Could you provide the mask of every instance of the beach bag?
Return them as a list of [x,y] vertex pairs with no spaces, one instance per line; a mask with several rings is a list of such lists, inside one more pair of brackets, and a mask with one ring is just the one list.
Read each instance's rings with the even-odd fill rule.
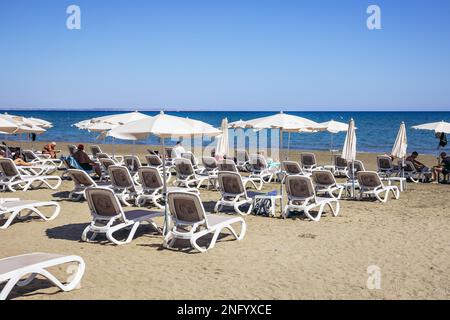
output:
[[[270,199],[266,199],[262,198],[264,199],[258,199],[255,203],[253,209],[253,214],[258,215],[265,216],[269,216],[271,212],[272,206],[271,200]],[[277,195],[279,193],[275,190],[271,191],[265,195],[269,196]]]
[[253,208],[253,213],[256,215],[267,216],[270,214],[271,208],[271,203],[270,199],[261,199],[257,200]]

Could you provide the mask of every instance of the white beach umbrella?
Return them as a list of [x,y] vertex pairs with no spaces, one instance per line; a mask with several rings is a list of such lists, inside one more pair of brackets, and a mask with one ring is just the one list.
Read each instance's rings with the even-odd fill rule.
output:
[[[332,159],[332,162],[334,153],[333,149],[333,142],[334,134],[336,134],[340,132],[346,132],[348,129],[348,124],[346,123],[330,120],[330,121],[319,123],[327,128],[325,130],[331,133],[330,138],[330,151]],[[357,129],[356,126],[355,129]]]
[[428,123],[420,125],[413,126],[412,128],[415,129],[429,130],[434,131],[437,133],[445,133],[450,134],[450,123],[443,121],[439,121],[441,122]]
[[108,115],[85,120],[78,122],[73,125],[81,129],[85,129],[92,132],[102,132],[110,130],[117,126],[123,125],[134,121],[151,118],[151,117],[142,113],[137,111],[133,112]]
[[328,132],[335,134],[335,133],[344,132],[348,130],[348,124],[346,123],[330,120],[330,121],[319,123],[324,126]]
[[356,159],[356,144],[357,142],[355,130],[355,123],[353,119],[351,119],[349,123],[347,132],[343,148],[341,157],[347,161],[351,161],[352,165],[352,170],[351,174],[352,180],[352,194],[354,197],[355,191],[355,185],[354,166],[354,162]]
[[[214,136],[221,134],[221,131],[208,124],[201,121],[168,115],[161,111],[161,113],[149,119],[144,119],[128,123],[110,130],[107,135],[117,138],[127,140],[138,140],[147,138],[151,134],[155,135],[161,138],[162,150],[164,192],[165,196],[167,192],[165,154],[165,138],[170,137],[178,137],[203,136],[203,135]],[[169,220],[167,209],[167,200],[165,203],[165,231],[167,233]]]
[[284,131],[293,132],[299,132],[302,130],[321,131],[326,129],[325,127],[318,123],[308,119],[302,117],[286,114],[281,111],[280,113],[270,116],[257,118],[252,120],[246,121],[246,126],[257,129],[279,129],[280,133],[280,144],[279,148],[280,152],[280,163],[282,160],[282,137]]
[[228,125],[228,121],[225,117],[222,121],[221,126],[222,133],[217,140],[217,144],[216,148],[215,153],[217,156],[222,157],[229,155],[229,142]]
[[405,123],[403,122],[402,122],[399,129],[395,143],[394,143],[391,155],[400,159],[406,157],[407,151],[407,140]]
[[[14,123],[17,127],[13,134],[28,133],[42,134],[46,131],[45,129],[38,126],[33,123],[26,118],[21,116],[17,116],[8,114],[2,114],[1,113],[0,118],[1,119]],[[3,131],[7,131],[5,130],[0,130]]]
[[45,129],[48,129],[53,127],[53,124],[50,122],[46,120],[38,118],[30,117],[25,119],[29,122],[34,125]]
[[0,118],[0,131],[5,134],[9,134],[13,133],[18,129],[18,125],[11,121],[3,118]]
[[247,128],[247,122],[241,119],[240,120],[233,122],[229,123],[228,126],[229,128],[236,129],[243,129]]
[[403,172],[404,160],[407,154],[407,140],[405,123],[403,122],[402,122],[399,129],[395,143],[394,143],[391,155],[400,159],[402,159],[402,175],[403,177]]

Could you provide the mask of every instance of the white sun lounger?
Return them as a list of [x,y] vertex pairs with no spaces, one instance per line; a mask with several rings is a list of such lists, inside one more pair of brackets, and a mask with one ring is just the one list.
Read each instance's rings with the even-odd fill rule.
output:
[[[85,262],[81,257],[73,255],[68,256],[55,254],[43,253],[30,253],[27,254],[0,259],[0,284],[6,282],[6,284],[0,293],[0,300],[6,300],[6,299],[11,291],[15,286],[23,287],[29,284],[39,275],[44,277],[65,292],[76,289],[80,282],[85,270]],[[77,263],[78,267],[75,274],[71,278],[69,282],[64,284],[61,282],[51,273],[46,269],[48,268],[68,263]],[[28,277],[24,279],[25,275]]]
[[49,155],[45,154],[41,154],[37,155],[36,153],[31,150],[23,150],[22,153],[24,156],[26,161],[31,163],[33,164],[46,165],[50,165],[55,167],[56,168],[60,168],[62,165],[62,161],[59,159],[52,159]]
[[[223,159],[218,162],[218,170],[221,171],[235,172],[238,173],[238,168],[234,161],[230,159]],[[247,184],[249,183],[257,190],[261,190],[263,186],[263,181],[261,177],[256,177],[241,176],[244,187],[247,188]]]
[[[250,214],[253,208],[253,199],[249,198],[248,196],[241,177],[239,173],[235,172],[223,171],[218,172],[219,189],[221,193],[221,198],[217,202],[213,211],[217,212],[221,210],[225,206],[230,206],[234,208],[235,212],[245,216],[246,215]],[[250,207],[244,212],[239,208],[244,205],[248,205]]]
[[[151,201],[154,205],[160,209],[164,209],[164,200],[165,202],[163,191],[164,186],[163,185],[162,174],[157,168],[153,167],[145,167],[145,166],[138,169],[139,180],[141,183],[142,188],[142,192],[138,194],[135,200],[136,205],[140,207],[144,205],[147,201]],[[174,191],[185,190],[191,192],[198,193],[198,189],[194,188],[189,188],[167,187],[167,192]]]
[[337,199],[341,199],[342,194],[346,186],[337,183],[335,177],[331,171],[325,170],[313,170],[311,177],[314,183],[316,194],[325,194],[329,196]]
[[265,157],[259,154],[251,154],[250,157],[251,174],[250,175],[251,178],[260,178],[263,182],[270,183],[272,180],[274,175],[274,171],[269,170],[269,167],[265,158]]
[[[19,188],[26,192],[36,182],[38,183],[38,187],[44,185],[55,191],[60,185],[62,181],[59,176],[48,176],[24,175],[20,173],[12,159],[4,158],[0,160],[0,170],[2,174],[0,178],[0,186],[6,187],[8,189],[13,192],[17,191]],[[56,184],[52,186],[48,181],[56,181]]]
[[101,186],[106,187],[112,185],[106,183],[98,184],[95,182],[89,174],[82,170],[76,169],[68,169],[68,174],[72,179],[75,185],[73,190],[71,190],[68,196],[69,199],[75,201],[79,201],[86,198],[85,197],[84,193],[87,187],[96,187]]
[[132,177],[127,167],[115,165],[112,165],[108,167],[109,176],[111,181],[111,187],[117,197],[119,198],[120,202],[127,206],[133,205],[128,201],[132,200],[135,201],[137,196],[143,192],[141,185],[138,185]]
[[[293,211],[303,212],[310,219],[314,221],[319,221],[325,208],[329,207],[333,215],[338,216],[340,209],[340,205],[337,199],[333,197],[326,198],[322,197],[317,197],[313,185],[311,178],[298,175],[291,175],[286,177],[285,185],[288,198],[288,203],[285,207],[283,213],[283,217],[287,218],[290,212]],[[310,210],[314,208],[318,208],[317,216],[313,216],[310,211]],[[334,203],[335,209],[333,206]]]
[[[389,198],[389,192],[391,192],[395,199],[399,199],[400,195],[400,192],[397,186],[385,186],[382,182],[377,172],[367,171],[360,171],[356,174],[359,186],[359,198],[361,199],[365,196],[374,197],[383,203],[387,202]],[[384,197],[380,196],[384,193]]]
[[[60,211],[60,206],[57,202],[51,201],[19,200],[21,199],[1,199],[4,201],[0,201],[0,218],[7,220],[0,227],[0,229],[7,229],[16,218],[19,220],[24,220],[33,214],[35,214],[45,221],[49,221],[55,219],[59,215]],[[49,217],[42,213],[39,209],[44,207],[48,207],[51,206],[56,207]],[[20,214],[24,212],[24,216]]]
[[[142,223],[146,222],[152,225],[158,232],[159,230],[156,224],[152,219],[156,217],[163,216],[164,212],[154,212],[146,210],[135,210],[124,212],[117,197],[111,189],[99,187],[90,187],[86,189],[85,193],[93,220],[84,230],[81,237],[82,241],[91,242],[95,239],[98,234],[105,234],[108,240],[117,245],[127,244],[132,241],[134,235],[137,229]],[[129,233],[125,240],[118,240],[113,234],[122,229],[130,229]],[[87,236],[92,233],[90,237]]]
[[192,186],[199,188],[206,182],[208,187],[209,185],[211,176],[205,175],[197,174],[190,160],[185,158],[176,158],[175,161],[176,179],[173,183],[174,186],[182,186],[188,188]]
[[[168,192],[168,199],[169,209],[173,222],[173,227],[169,231],[165,237],[163,246],[167,248],[172,248],[177,239],[182,239],[189,240],[192,247],[203,253],[214,247],[217,240],[223,229],[228,229],[237,240],[243,240],[246,230],[246,224],[242,217],[230,217],[213,214],[213,215],[206,213],[200,198],[198,194],[180,191]],[[209,234],[213,234],[212,238],[206,247],[202,247],[198,244],[198,240]],[[239,236],[231,225],[238,222],[241,226],[241,230]]]

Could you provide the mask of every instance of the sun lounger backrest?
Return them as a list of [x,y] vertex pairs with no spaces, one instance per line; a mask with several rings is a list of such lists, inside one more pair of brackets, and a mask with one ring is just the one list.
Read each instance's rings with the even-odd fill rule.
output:
[[110,157],[105,153],[99,152],[101,153],[97,153],[96,155],[97,159],[109,159]]
[[141,167],[141,163],[138,157],[136,156],[125,156],[124,159],[125,165],[131,172],[135,172]]
[[358,182],[361,187],[362,187],[373,189],[383,185],[378,175],[378,173],[369,171],[360,171],[356,174]]
[[295,175],[291,175],[286,177],[286,191],[288,196],[301,199],[305,199],[310,198],[315,196],[314,188],[311,179],[308,177]]
[[218,169],[219,171],[238,172],[237,168],[233,160],[229,159],[223,159],[218,162]]
[[282,162],[283,168],[286,172],[286,174],[290,175],[301,174],[302,172],[300,165],[296,162],[292,161],[284,161]]
[[85,191],[87,201],[90,209],[92,213],[98,216],[111,218],[120,215],[124,215],[120,205],[119,201],[112,190],[104,188],[94,187],[88,187]]
[[14,177],[20,174],[15,165],[12,159],[7,158],[3,158],[1,159],[0,160],[0,168],[3,175],[9,178],[12,177]]
[[30,162],[34,160],[38,159],[38,158],[34,153],[33,151],[29,150],[23,150],[22,153],[25,159],[25,161]]
[[147,163],[147,165],[151,167],[158,167],[162,165],[162,161],[160,157],[157,155],[147,155],[145,156]]
[[114,186],[123,189],[134,189],[134,183],[131,176],[129,171],[126,167],[122,166],[114,165],[112,165],[108,167],[109,176],[113,185]]
[[343,159],[340,155],[335,155],[335,166],[338,167],[343,168],[347,167],[347,160]]
[[163,186],[163,182],[160,175],[159,170],[153,167],[142,167],[138,169],[138,173],[141,185],[142,185],[144,189],[148,189],[153,190],[160,188]]
[[211,171],[217,169],[218,166],[217,161],[216,159],[212,157],[211,157],[206,156],[202,157],[202,163],[206,170]]
[[392,170],[393,168],[392,159],[388,156],[377,156],[377,162],[378,168],[380,171],[385,170]]
[[96,184],[92,179],[85,171],[76,169],[70,169],[69,168],[68,173],[72,178],[77,186],[83,186],[87,187],[91,186],[95,186]]
[[312,166],[317,164],[315,154],[311,153],[301,153],[300,155],[300,159],[303,166]]
[[178,158],[176,159],[175,160],[175,168],[178,176],[179,175],[181,177],[185,177],[190,176],[195,174],[191,161],[185,158]]
[[184,152],[186,153],[182,153],[181,156],[183,158],[189,159],[190,160],[192,165],[195,166],[198,164],[196,159],[193,153],[191,152]]
[[244,163],[248,161],[249,161],[249,157],[247,151],[243,150],[237,150],[236,154],[237,162],[238,163]]
[[219,186],[221,191],[228,194],[235,195],[241,194],[245,193],[245,189],[243,184],[242,179],[239,173],[233,172],[224,171],[220,171],[218,174]]
[[108,158],[99,158],[99,160],[101,164],[105,170],[108,170],[109,166],[114,165],[115,165],[115,163],[112,159]]
[[312,178],[315,183],[324,186],[331,186],[336,184],[336,181],[333,175],[330,171],[326,170],[320,170],[316,171],[312,171]]
[[257,154],[255,154],[250,156],[250,164],[252,165],[253,169],[253,170],[260,171],[267,169],[268,166],[264,156]]
[[179,191],[174,192],[169,192],[168,194],[169,212],[174,216],[176,220],[192,223],[198,223],[206,220],[203,206],[199,196],[196,194],[187,192]]
[[[411,161],[405,161],[404,171],[412,172],[416,172],[417,171],[414,165]],[[398,164],[401,165],[401,163]]]
[[97,145],[91,145],[90,148],[91,152],[94,157],[98,157],[97,156],[98,153],[102,153],[102,152],[101,148]]
[[[355,172],[364,171],[365,171],[364,165],[363,165],[362,161],[358,160],[355,160],[353,165],[354,167]],[[347,166],[350,172],[351,172],[352,168],[352,161],[349,161]]]

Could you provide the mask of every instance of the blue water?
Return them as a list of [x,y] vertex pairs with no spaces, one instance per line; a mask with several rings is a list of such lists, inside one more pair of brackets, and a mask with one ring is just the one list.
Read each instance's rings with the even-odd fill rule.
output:
[[[357,126],[357,150],[361,152],[391,152],[401,121],[406,122],[409,147],[409,151],[418,151],[419,153],[436,154],[438,142],[432,131],[416,130],[412,129],[411,126],[424,123],[444,120],[450,122],[450,112],[288,112],[319,122],[323,122],[333,119],[337,121],[348,122],[349,118],[354,118]],[[52,122],[55,126],[42,135],[37,137],[37,141],[59,141],[103,143],[103,140],[96,140],[97,134],[78,129],[71,125],[79,121],[91,118],[119,112],[93,111],[89,112],[83,111],[15,111],[7,110],[11,114],[41,118]],[[187,112],[167,112],[175,115],[204,121],[219,128],[222,118],[227,117],[230,122],[241,119],[247,120],[270,115],[275,112],[221,112],[191,111]],[[304,133],[297,133],[291,134],[290,149],[315,150],[330,150],[331,135],[325,132],[312,134]],[[333,134],[333,149],[341,149],[345,138],[345,133]],[[158,145],[160,140],[156,137],[152,136],[145,141],[136,142],[140,144]],[[283,139],[284,146],[288,145],[288,134],[285,133]],[[12,140],[25,138],[7,136],[5,139]],[[270,141],[270,131],[259,133],[268,136],[267,140]],[[142,112],[154,116],[158,112]],[[128,141],[116,141],[116,143],[131,143]],[[212,140],[205,139],[204,144],[208,144]],[[111,143],[110,137],[106,142]],[[175,140],[167,144],[174,144]]]

